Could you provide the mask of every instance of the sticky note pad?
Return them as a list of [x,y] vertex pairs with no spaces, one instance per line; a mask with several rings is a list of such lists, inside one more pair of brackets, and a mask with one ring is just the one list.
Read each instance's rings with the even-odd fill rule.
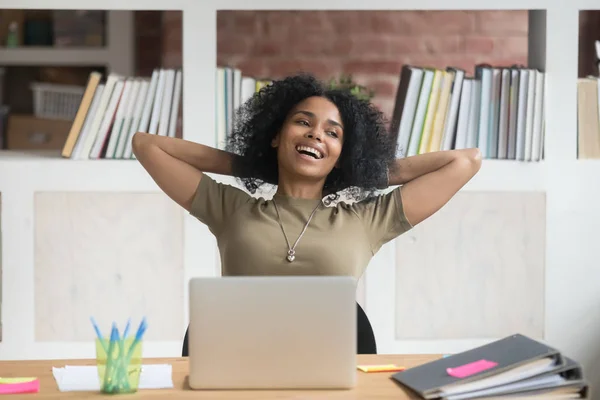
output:
[[39,379],[32,377],[28,377],[26,378],[0,378],[0,394],[6,394],[29,393],[35,393],[39,392]]
[[383,365],[359,365],[357,368],[362,371],[367,373],[374,372],[397,372],[405,370],[405,367],[401,366],[398,366],[394,364],[387,364]]
[[477,361],[460,366],[452,368],[447,368],[447,373],[451,376],[457,378],[465,378],[483,371],[493,368],[499,364],[495,362],[482,359]]

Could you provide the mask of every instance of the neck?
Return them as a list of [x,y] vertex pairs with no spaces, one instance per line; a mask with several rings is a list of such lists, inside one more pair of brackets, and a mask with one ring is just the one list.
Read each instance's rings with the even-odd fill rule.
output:
[[312,200],[310,199],[321,200],[323,196],[323,186],[324,182],[304,181],[284,179],[280,176],[278,187],[276,193],[283,196],[301,199],[305,199]]

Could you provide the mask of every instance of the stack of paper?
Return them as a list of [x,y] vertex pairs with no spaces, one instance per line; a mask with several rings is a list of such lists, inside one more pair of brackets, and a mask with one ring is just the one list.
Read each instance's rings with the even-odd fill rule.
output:
[[[60,391],[100,391],[100,384],[97,367],[95,366],[72,366],[68,365],[61,368],[53,367],[53,375]],[[140,377],[139,389],[160,389],[173,387],[172,376],[172,366],[168,364],[151,364],[147,365],[142,365],[142,369]]]
[[563,355],[556,349],[522,335],[517,334],[480,347],[446,357],[394,374],[393,378],[425,399],[456,400],[510,398],[577,399],[588,398],[588,384],[584,379],[581,365],[573,360]]

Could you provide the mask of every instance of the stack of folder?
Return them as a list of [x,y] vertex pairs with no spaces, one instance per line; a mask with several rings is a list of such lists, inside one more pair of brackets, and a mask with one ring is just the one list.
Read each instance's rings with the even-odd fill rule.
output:
[[425,399],[455,400],[478,399],[490,400],[495,399],[530,399],[534,398],[553,399],[577,399],[588,398],[589,385],[584,379],[581,365],[550,346],[522,335],[516,334],[464,352],[456,354],[396,373],[391,377],[399,384]]

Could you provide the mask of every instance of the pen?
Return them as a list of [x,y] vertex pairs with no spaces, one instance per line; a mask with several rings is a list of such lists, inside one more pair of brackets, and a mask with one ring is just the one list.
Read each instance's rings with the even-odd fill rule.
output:
[[126,339],[130,328],[131,318],[129,318],[122,336],[119,342],[119,361],[118,376],[116,379],[120,388],[124,386],[127,390],[130,387],[128,377],[127,369],[128,363],[127,365],[125,357],[126,347]]
[[91,322],[99,340],[104,351],[107,352],[107,347],[106,347],[104,338],[94,318],[92,317],[90,317]]
[[112,354],[114,349],[114,345],[118,338],[118,334],[115,323],[113,322],[111,333],[110,340],[107,352],[107,361],[104,378],[103,385],[106,391],[110,392],[112,390],[108,390],[108,384],[112,385],[112,375],[111,377],[113,365]]
[[147,327],[147,325],[145,317],[144,317],[141,322],[139,326],[134,339],[130,347],[128,352],[127,359],[128,363],[129,363],[134,351],[135,347],[141,339],[143,336]]
[[98,339],[103,340],[103,337],[99,328],[94,318],[95,317],[90,317],[90,320],[97,335]]
[[126,324],[125,331],[124,329],[123,335],[123,339],[125,339],[127,337],[129,329],[130,329],[131,318],[129,318]]

